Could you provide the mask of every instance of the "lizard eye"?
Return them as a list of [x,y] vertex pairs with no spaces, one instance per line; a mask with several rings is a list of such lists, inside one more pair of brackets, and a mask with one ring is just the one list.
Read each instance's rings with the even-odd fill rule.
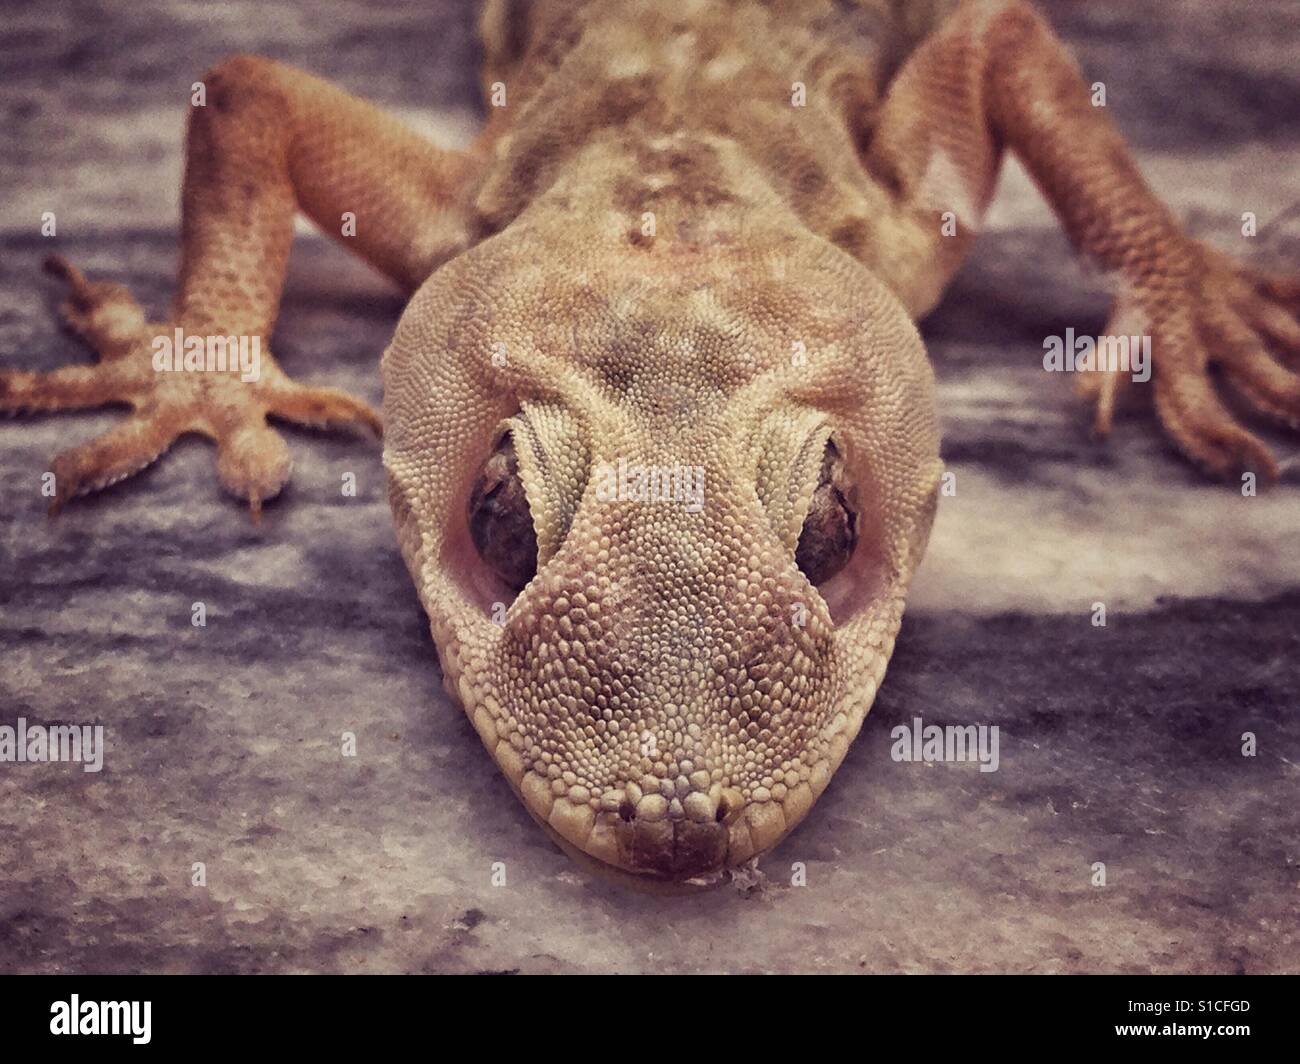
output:
[[521,478],[513,438],[507,433],[484,463],[470,495],[467,509],[471,537],[483,561],[515,591],[521,590],[536,573],[538,551],[534,524]]
[[842,570],[853,554],[858,540],[858,515],[856,507],[850,501],[853,495],[847,484],[843,460],[833,442],[827,441],[819,483],[813,494],[796,550],[796,562],[813,586],[822,584]]

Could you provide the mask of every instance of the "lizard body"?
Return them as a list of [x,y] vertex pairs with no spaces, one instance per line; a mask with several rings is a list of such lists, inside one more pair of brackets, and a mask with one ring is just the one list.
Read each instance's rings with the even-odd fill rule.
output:
[[[66,318],[102,355],[98,366],[0,375],[0,405],[17,410],[129,403],[135,410],[118,429],[55,460],[60,501],[130,475],[187,431],[216,439],[222,483],[256,508],[288,479],[289,452],[265,418],[380,425],[376,413],[344,393],[295,385],[266,356],[259,381],[152,372],[148,338],[160,331],[270,336],[298,209],[334,233],[341,211],[356,214],[356,234],[341,241],[412,293],[383,364],[385,460],[399,543],[428,615],[447,683],[528,811],[577,859],[640,883],[704,882],[772,847],[810,811],[856,735],[887,667],[910,579],[925,549],[941,474],[931,372],[914,322],[934,305],[976,235],[1006,149],[1018,153],[1083,253],[1119,279],[1116,313],[1154,335],[1156,412],[1180,450],[1213,473],[1276,473],[1271,455],[1221,405],[1206,373],[1211,358],[1260,411],[1292,424],[1300,417],[1300,384],[1269,348],[1300,352],[1300,285],[1255,273],[1190,240],[1142,182],[1122,141],[1044,21],[1022,0],[686,3],[670,6],[603,0],[491,0],[483,14],[484,86],[496,105],[480,138],[465,152],[443,151],[325,82],[263,59],[236,56],[208,74],[209,104],[190,116],[180,285],[169,323],[148,323],[126,292],[58,266],[73,287]],[[1124,377],[1099,373],[1086,381],[1104,432]]]

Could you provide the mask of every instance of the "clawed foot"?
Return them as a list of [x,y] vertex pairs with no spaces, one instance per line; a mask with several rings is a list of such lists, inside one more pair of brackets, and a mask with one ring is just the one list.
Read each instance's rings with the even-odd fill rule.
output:
[[[1225,255],[1187,238],[1147,267],[1142,277],[1121,294],[1106,333],[1111,336],[1150,336],[1153,367],[1151,381],[1156,412],[1165,430],[1183,454],[1212,475],[1225,478],[1253,472],[1265,484],[1278,478],[1279,465],[1266,444],[1240,424],[1219,397],[1210,368],[1258,414],[1294,429],[1300,429],[1300,376],[1287,366],[1300,360],[1300,277],[1272,276],[1236,262]],[[1100,436],[1109,431],[1118,393],[1137,387],[1130,372],[1092,372],[1080,376],[1080,390],[1095,403],[1095,429]]]
[[44,266],[69,285],[69,297],[61,309],[65,321],[100,357],[95,365],[66,366],[47,373],[0,369],[0,410],[13,413],[84,409],[124,403],[133,410],[122,423],[88,443],[62,452],[54,461],[55,494],[49,509],[53,515],[73,497],[105,488],[149,466],[184,433],[199,433],[216,441],[218,474],[225,489],[247,502],[256,521],[262,502],[277,495],[290,476],[292,460],[282,436],[266,423],[268,415],[315,428],[358,422],[380,435],[381,419],[372,406],[337,389],[302,386],[287,378],[266,350],[259,350],[255,375],[235,369],[156,369],[157,337],[174,340],[174,324],[151,323],[123,285],[90,282],[62,257],[52,256]]

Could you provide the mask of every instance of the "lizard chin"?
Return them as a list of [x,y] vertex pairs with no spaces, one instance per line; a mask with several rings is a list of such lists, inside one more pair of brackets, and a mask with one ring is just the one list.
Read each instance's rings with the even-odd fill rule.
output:
[[[807,816],[843,760],[868,711],[891,653],[902,610],[902,595],[884,595],[857,613],[844,632],[860,645],[853,684],[846,685],[818,729],[778,765],[738,775],[709,770],[719,762],[702,755],[697,761],[675,757],[670,771],[644,757],[637,772],[604,771],[605,779],[622,780],[598,794],[558,770],[537,760],[537,749],[557,749],[563,731],[549,732],[530,744],[518,722],[528,715],[501,685],[484,682],[483,658],[470,652],[475,640],[461,627],[464,615],[431,611],[433,637],[441,656],[445,687],[461,704],[511,788],[532,817],[570,858],[589,872],[628,888],[657,893],[686,893],[719,886],[731,879],[728,873],[776,846]],[[569,616],[582,607],[571,601],[557,606],[544,578],[539,586],[526,589],[520,598],[538,597],[541,611]],[[706,714],[685,713],[697,749],[716,748],[727,736],[702,733],[693,719]],[[593,706],[578,706],[572,718],[597,719]],[[590,777],[596,773],[579,759],[567,762]],[[527,686],[546,686],[534,676]],[[530,617],[522,627],[531,632],[534,622]],[[497,723],[504,719],[514,719],[508,728]],[[503,716],[503,701],[514,708]],[[531,613],[529,601],[518,606]],[[492,626],[501,638],[503,625]]]
[[[594,811],[568,794],[558,796],[541,776],[530,771],[519,776],[519,761],[508,743],[498,743],[491,753],[530,815],[577,865],[602,878],[639,891],[676,894],[711,889],[730,882],[732,870],[754,863],[759,855],[777,846],[808,814],[841,764],[872,703],[877,684],[872,680],[836,713],[823,731],[825,755],[795,786],[759,790],[758,800],[746,800],[739,789],[718,787],[691,789],[691,780],[679,780],[650,795],[637,783],[603,794]],[[893,644],[890,636],[872,673],[881,678]],[[686,798],[667,799],[667,791],[680,788]],[[472,714],[475,722],[485,724],[479,714]]]

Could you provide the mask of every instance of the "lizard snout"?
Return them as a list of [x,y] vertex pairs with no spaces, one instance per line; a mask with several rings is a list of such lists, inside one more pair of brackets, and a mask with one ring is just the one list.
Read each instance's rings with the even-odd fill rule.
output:
[[[729,821],[743,802],[738,792],[727,793],[717,784],[710,785],[708,774],[700,771],[691,778],[684,774],[675,779],[644,778],[641,785],[626,788],[617,800],[615,831],[621,861],[638,874],[680,880],[719,871],[727,864]],[[615,805],[610,799],[604,805]]]
[[628,825],[630,866],[635,873],[675,880],[683,880],[719,871],[724,867],[727,852],[728,832],[726,827],[714,821],[668,820],[648,821],[635,817]]

